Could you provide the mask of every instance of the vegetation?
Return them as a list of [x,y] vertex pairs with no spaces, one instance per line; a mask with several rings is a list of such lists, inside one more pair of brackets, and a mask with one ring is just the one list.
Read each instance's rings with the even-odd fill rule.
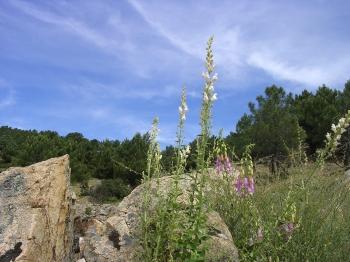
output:
[[[213,104],[217,97],[213,86],[218,77],[214,72],[212,46],[213,38],[208,41],[202,105],[200,118],[201,132],[188,146],[184,144],[184,132],[187,108],[185,87],[181,98],[176,145],[167,147],[162,153],[157,141],[158,129],[158,118],[154,120],[152,130],[145,135],[137,134],[131,139],[110,141],[88,140],[78,133],[73,133],[63,136],[51,131],[25,131],[8,127],[0,127],[0,168],[29,164],[64,154],[71,154],[72,181],[86,185],[89,178],[102,178],[101,184],[92,190],[85,186],[83,192],[103,202],[114,201],[124,197],[137,185],[142,182],[143,186],[140,243],[143,248],[142,261],[204,261],[208,248],[204,244],[209,237],[206,215],[212,210],[217,211],[229,228],[239,252],[241,261],[349,261],[350,204],[349,183],[342,174],[350,165],[350,80],[346,83],[343,91],[338,91],[322,85],[315,93],[304,91],[300,94],[294,95],[275,85],[267,87],[264,94],[256,98],[256,103],[249,103],[249,112],[241,117],[235,130],[226,137],[211,134],[211,115]],[[168,194],[162,195],[151,187],[152,181],[156,181],[159,188],[159,178],[164,175],[173,175]],[[184,175],[191,180],[187,205],[180,204],[177,199],[184,193],[179,183]],[[211,189],[210,198],[205,192],[206,187]],[[333,174],[327,168],[330,164]],[[86,209],[86,214],[90,214],[91,210]],[[271,170],[266,170],[266,162]],[[277,176],[283,172],[285,176]]]
[[[195,169],[184,175],[190,179],[189,204],[178,203],[177,198],[186,193],[177,186],[187,166],[187,160],[190,149],[182,144],[186,107],[184,91],[179,109],[179,118],[177,147],[168,147],[165,154],[168,158],[164,162],[173,176],[170,193],[162,195],[157,192],[152,195],[151,179],[155,178],[159,187],[160,168],[159,161],[161,157],[156,139],[158,122],[154,123],[151,134],[152,140],[148,154],[148,168],[143,180],[144,186],[141,238],[144,261],[205,261],[207,249],[205,242],[209,237],[206,218],[211,209],[219,212],[235,238],[235,243],[239,250],[241,261],[349,261],[349,236],[350,200],[348,184],[343,175],[328,177],[323,172],[326,160],[334,156],[341,141],[346,136],[350,123],[350,110],[345,111],[345,115],[336,125],[328,123],[332,130],[304,130],[302,125],[307,125],[308,118],[303,119],[297,116],[303,109],[304,98],[296,97],[285,93],[283,89],[273,86],[266,89],[265,95],[257,98],[258,105],[250,104],[250,113],[243,116],[237,126],[237,132],[224,139],[220,135],[210,144],[212,103],[216,98],[213,85],[217,77],[213,74],[212,37],[208,43],[206,63],[207,71],[203,74],[205,81],[201,114],[201,133],[192,145],[196,146],[194,165]],[[287,157],[289,176],[281,181],[278,175],[274,177],[272,183],[264,181],[264,175],[258,175],[251,156],[260,157],[272,154],[272,160],[281,156]],[[305,150],[304,141],[309,132],[324,132],[326,139],[321,142],[313,138],[310,150],[316,154],[314,164],[309,164]],[[307,103],[323,103],[322,97],[327,88],[322,86],[314,97],[311,93]],[[324,108],[327,121],[339,113],[329,106]],[[231,146],[237,146],[242,152],[239,158]],[[150,209],[151,194],[156,205],[154,212]],[[329,92],[335,104],[338,100],[337,95],[333,96],[334,92]],[[211,192],[210,197],[203,193],[205,188],[209,188]],[[323,146],[316,151],[318,143]],[[248,140],[257,144],[247,144]],[[236,160],[235,166],[232,159]]]
[[140,183],[142,171],[146,168],[146,157],[149,143],[149,139],[148,135],[135,134],[133,138],[122,141],[114,140],[99,141],[85,139],[81,133],[70,133],[64,137],[55,132],[49,131],[36,132],[35,130],[25,131],[4,126],[0,128],[0,168],[4,169],[10,166],[23,166],[66,154],[70,154],[70,159],[72,171],[72,182],[81,182],[93,177],[103,179],[115,179],[120,178],[127,184],[134,186]]

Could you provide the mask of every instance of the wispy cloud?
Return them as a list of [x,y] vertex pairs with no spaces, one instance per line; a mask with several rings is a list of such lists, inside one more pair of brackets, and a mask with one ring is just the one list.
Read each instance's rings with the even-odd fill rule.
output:
[[1,78],[0,79],[0,95],[1,93],[0,100],[0,108],[3,108],[11,106],[15,104],[15,98],[14,94],[15,94],[14,88],[10,86],[8,82]]
[[186,53],[190,55],[196,55],[198,54],[198,50],[193,49],[193,47],[189,46],[187,42],[185,41],[184,41],[175,34],[169,30],[156,20],[152,19],[151,15],[147,12],[139,2],[134,0],[127,0],[143,18],[146,22],[162,36],[166,38],[173,45]]
[[[181,92],[181,86],[167,85],[160,85],[156,84],[152,87],[144,87],[136,85],[134,86],[127,86],[123,83],[106,84],[99,82],[93,81],[88,79],[84,79],[75,84],[69,83],[62,84],[61,89],[65,92],[70,96],[75,97],[79,97],[85,99],[89,101],[97,101],[108,98],[109,99],[119,100],[122,99],[140,99],[144,100],[159,99],[167,99],[175,97],[179,97]],[[187,94],[191,97],[198,97],[198,93],[194,90],[192,90]]]
[[[328,28],[332,19],[337,19],[334,8],[324,2],[316,1],[312,4],[299,2],[295,5],[289,4],[277,4],[272,1],[250,2],[238,1],[234,2],[225,1],[220,4],[208,1],[198,2],[189,2],[185,5],[177,5],[173,3],[154,1],[143,2],[136,0],[127,0],[149,24],[161,35],[175,46],[186,53],[197,57],[201,57],[202,44],[209,34],[214,34],[216,38],[215,45],[215,54],[221,70],[225,71],[225,81],[252,78],[247,72],[250,68],[261,69],[275,80],[284,80],[315,88],[322,83],[337,84],[344,82],[349,73],[344,69],[348,64],[350,57],[344,52],[348,42],[334,39],[331,42],[327,41],[337,28]],[[310,30],[317,31],[311,35]],[[197,25],[194,21],[200,21]],[[332,67],[328,61],[332,61]]]
[[[124,44],[127,42],[119,42],[115,39],[113,37],[107,36],[99,32],[99,29],[95,30],[90,26],[87,25],[84,21],[76,19],[77,18],[57,14],[44,10],[30,3],[18,0],[14,0],[10,2],[16,7],[25,13],[40,21],[58,26],[66,30],[79,36],[83,39],[92,43],[106,51],[114,53],[117,50],[132,50],[132,45]],[[109,21],[114,21],[112,16]],[[114,27],[117,23],[113,23]]]

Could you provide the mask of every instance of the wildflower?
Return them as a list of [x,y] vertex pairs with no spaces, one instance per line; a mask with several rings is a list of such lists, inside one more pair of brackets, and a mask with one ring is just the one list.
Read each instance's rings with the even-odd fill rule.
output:
[[248,193],[252,195],[253,193],[254,195],[255,189],[255,185],[253,177],[249,177],[248,180],[248,184],[247,189]]
[[251,246],[252,246],[257,243],[261,243],[262,242],[264,238],[263,230],[260,226],[255,234],[254,232],[253,235],[253,236],[248,239],[248,245]]
[[181,121],[185,121],[186,119],[186,112],[188,111],[188,107],[186,103],[185,94],[185,90],[184,88],[183,93],[180,106],[178,107],[180,118]]
[[326,145],[324,149],[318,151],[318,156],[317,160],[318,164],[322,166],[325,160],[326,159],[332,155],[335,151],[336,150],[342,135],[350,125],[350,111],[349,109],[347,113],[343,118],[339,119],[339,120],[337,125],[333,124],[331,126],[331,133],[327,133],[326,136]]
[[228,173],[232,171],[232,165],[230,160],[226,155],[224,163],[225,169]]
[[334,132],[336,132],[336,128],[335,124],[332,124],[331,126],[331,130]]
[[210,77],[208,72],[207,71],[202,73],[203,78],[207,81],[210,80]]
[[235,183],[234,182],[235,189],[238,195],[241,196],[245,195],[247,193],[251,195],[254,194],[255,190],[255,183],[253,178],[251,177],[247,177],[241,178],[243,177],[238,177]]
[[226,156],[219,155],[216,160],[215,163],[215,168],[218,174],[219,173],[225,172],[227,173],[231,173],[232,169],[232,167],[231,160]]
[[208,95],[205,93],[204,92],[203,98],[205,102],[208,102],[209,100]]
[[212,101],[216,101],[217,99],[217,94],[215,92],[212,97]]
[[264,237],[263,230],[261,227],[259,227],[257,233],[257,241],[260,242],[262,241]]
[[235,188],[236,191],[238,195],[241,195],[243,190],[242,190],[244,187],[243,179],[239,177],[238,178],[234,184]]
[[279,228],[279,230],[285,237],[286,241],[288,241],[291,237],[293,233],[294,229],[295,231],[295,226],[293,222],[285,222],[287,223],[283,223]]

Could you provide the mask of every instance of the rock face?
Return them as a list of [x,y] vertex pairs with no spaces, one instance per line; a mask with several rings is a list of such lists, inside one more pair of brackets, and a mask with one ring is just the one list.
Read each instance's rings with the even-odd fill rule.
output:
[[350,179],[350,169],[349,169],[345,171],[345,175],[347,179]]
[[4,172],[0,173],[0,262],[21,261],[45,262],[54,261],[65,262],[72,261],[71,254],[71,250],[73,238],[73,225],[71,208],[72,204],[70,185],[70,178],[69,157],[66,155],[62,157],[55,158],[23,168],[11,168]]
[[[79,242],[79,249],[80,256],[75,259],[84,258],[88,262],[92,261],[97,262],[115,261],[119,262],[134,261],[140,261],[136,254],[141,250],[137,240],[137,232],[139,228],[139,220],[141,209],[143,184],[134,189],[130,195],[123,199],[116,208],[111,208],[109,205],[105,206],[101,206],[102,213],[91,208],[96,215],[89,218],[84,214],[75,218],[76,238],[76,242]],[[220,217],[215,211],[208,214],[208,225],[211,233],[208,242],[209,249],[207,253],[206,261],[238,261],[238,253],[237,249],[234,245],[232,237],[227,227]],[[160,180],[159,190],[162,195],[167,194],[169,190],[172,177],[162,177]],[[180,183],[180,188],[187,189],[190,187],[190,180],[183,178]],[[186,202],[188,197],[185,193],[179,201]],[[156,187],[156,182],[154,181],[151,186],[155,191]]]

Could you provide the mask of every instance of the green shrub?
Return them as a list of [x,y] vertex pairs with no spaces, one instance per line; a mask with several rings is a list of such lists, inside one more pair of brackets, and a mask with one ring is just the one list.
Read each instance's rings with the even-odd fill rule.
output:
[[89,216],[92,214],[92,208],[90,207],[86,207],[85,209],[85,213],[88,217]]
[[103,180],[101,184],[96,187],[92,192],[92,197],[96,200],[100,202],[114,202],[119,200],[123,198],[128,195],[131,191],[131,190],[130,186],[121,179],[119,178],[115,178],[117,179],[109,179]]

